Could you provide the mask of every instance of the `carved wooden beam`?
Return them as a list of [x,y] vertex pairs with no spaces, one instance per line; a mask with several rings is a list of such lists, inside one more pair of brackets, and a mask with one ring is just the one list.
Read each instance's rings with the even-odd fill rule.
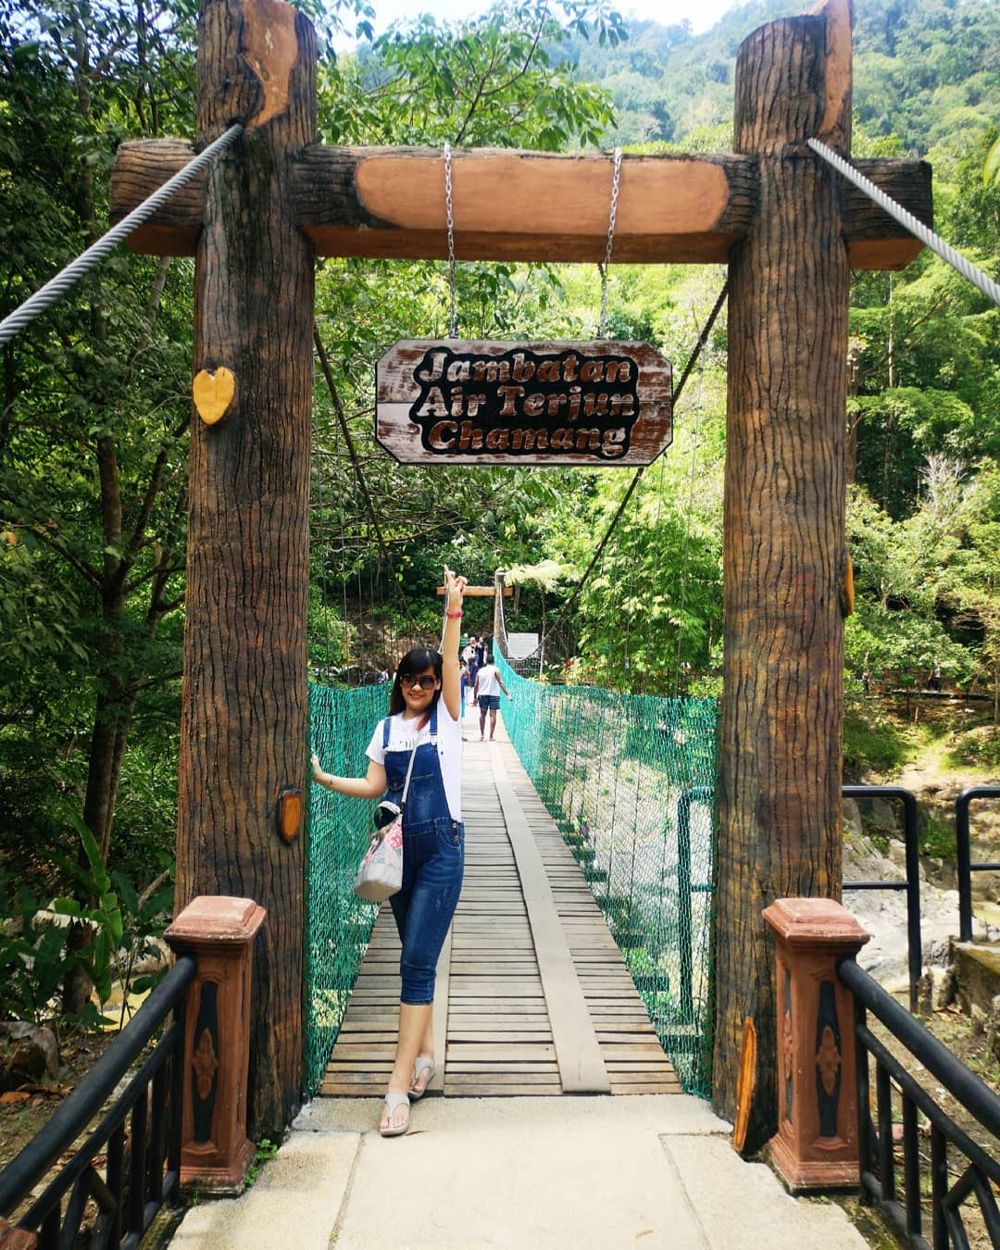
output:
[[[464,598],[483,597],[495,597],[497,592],[495,587],[465,586],[463,593]],[[511,597],[513,593],[512,587],[504,587],[502,592],[504,598]],[[444,595],[446,591],[444,587],[438,587],[435,592],[439,597]]]
[[[455,153],[453,167],[456,252],[463,259],[597,262],[604,258],[613,163],[606,157],[482,149]],[[399,148],[332,148],[315,145],[303,149],[292,171],[293,216],[320,255],[441,259],[447,256],[442,157],[436,150]],[[731,245],[747,235],[757,206],[757,161],[753,155],[624,157],[613,258],[620,263],[726,263]],[[902,268],[919,253],[921,245],[880,208],[846,182],[837,188],[851,265],[856,268]],[[124,143],[117,154],[111,185],[111,220],[118,220],[188,161],[195,150],[184,140],[164,139]],[[129,241],[136,251],[167,255],[193,255],[203,218],[204,180],[194,180]],[[931,170],[924,161],[856,161],[865,174],[928,225],[932,223]]]
[[[613,165],[605,156],[545,154],[489,149],[455,154],[453,164],[456,254],[466,259],[598,262],[605,258]],[[306,153],[296,172],[293,211],[320,254],[443,258],[447,256],[443,161],[440,152],[424,149],[367,150],[314,147]],[[755,168],[752,158],[700,157],[626,157],[623,161],[614,248],[616,262],[724,262],[731,244],[746,233],[755,209]]]

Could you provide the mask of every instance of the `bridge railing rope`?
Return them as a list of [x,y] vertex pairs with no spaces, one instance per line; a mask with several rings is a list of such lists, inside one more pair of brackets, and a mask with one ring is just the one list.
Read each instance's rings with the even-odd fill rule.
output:
[[550,685],[520,677],[500,653],[497,662],[513,698],[503,703],[504,724],[527,774],[574,852],[686,1091],[707,1094],[710,1076],[707,1040],[709,1017],[709,925],[712,872],[712,820],[716,773],[716,702],[708,699],[682,699],[624,694],[594,687]]
[[[367,808],[373,806],[312,784],[310,793],[309,838],[306,860],[306,923],[304,1017],[304,1092],[308,1097],[317,1090],[344,1017],[378,908],[355,897],[353,890],[356,868],[367,845],[371,824]],[[310,744],[326,770],[337,775],[362,776],[366,768],[365,751],[374,725],[389,712],[387,684],[349,689],[311,685],[310,690]]]

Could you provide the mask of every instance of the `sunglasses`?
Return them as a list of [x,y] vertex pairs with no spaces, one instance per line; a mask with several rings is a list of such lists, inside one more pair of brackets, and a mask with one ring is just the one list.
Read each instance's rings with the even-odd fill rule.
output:
[[433,676],[428,674],[418,676],[406,675],[400,675],[400,680],[402,685],[408,687],[416,686],[423,690],[430,690],[435,687],[437,679]]

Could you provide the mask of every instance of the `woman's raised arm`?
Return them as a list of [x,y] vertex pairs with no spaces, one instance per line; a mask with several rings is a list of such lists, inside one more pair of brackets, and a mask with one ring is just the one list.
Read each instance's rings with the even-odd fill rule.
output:
[[442,696],[449,713],[454,720],[459,720],[461,711],[459,665],[458,651],[461,631],[462,602],[467,579],[454,574],[446,565],[444,569],[445,605],[445,618],[441,649],[442,659]]

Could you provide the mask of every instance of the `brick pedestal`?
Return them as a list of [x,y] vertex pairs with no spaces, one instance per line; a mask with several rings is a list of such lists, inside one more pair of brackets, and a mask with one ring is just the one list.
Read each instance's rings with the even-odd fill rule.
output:
[[38,1243],[38,1234],[11,1226],[6,1220],[0,1218],[0,1250],[36,1250]]
[[855,1074],[856,1060],[852,995],[839,981],[835,965],[842,956],[855,954],[870,936],[845,908],[830,899],[779,899],[762,913],[775,938],[778,1059],[779,1128],[769,1145],[772,1162],[790,1190],[856,1187],[858,1183],[857,1116]]
[[187,992],[185,1023],[185,1078],[183,1084],[181,1185],[204,1192],[228,1193],[241,1191],[255,1149],[247,1134],[247,1101],[251,1006],[251,959],[253,942],[267,912],[250,899],[202,895],[192,900],[166,932],[165,938],[176,953],[195,956],[197,973]]

